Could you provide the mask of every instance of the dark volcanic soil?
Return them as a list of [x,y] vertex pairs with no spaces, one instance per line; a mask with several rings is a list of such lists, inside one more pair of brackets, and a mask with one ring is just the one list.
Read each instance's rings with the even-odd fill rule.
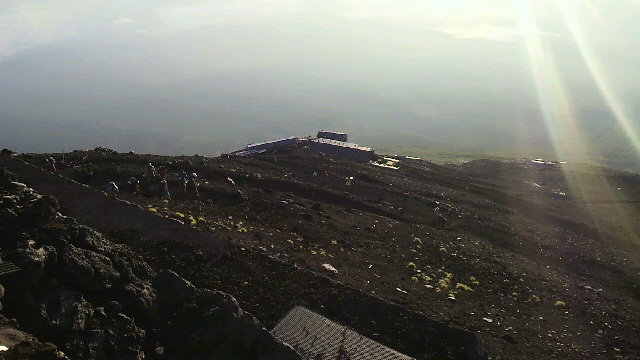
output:
[[[98,157],[93,151],[65,154],[65,165],[58,166],[59,174],[102,190],[109,179],[117,182],[122,190],[117,198],[136,204],[145,211],[171,218],[209,233],[234,246],[222,256],[201,242],[169,236],[161,241],[146,235],[135,215],[101,227],[103,232],[114,240],[126,243],[157,268],[169,266],[197,286],[213,288],[232,293],[245,308],[270,328],[294,305],[303,304],[413,357],[429,358],[428,350],[416,342],[420,337],[418,324],[402,333],[373,300],[364,300],[359,291],[397,304],[409,314],[419,312],[433,320],[475,332],[490,356],[496,359],[640,359],[640,259],[638,247],[640,176],[577,165],[542,165],[523,160],[510,162],[478,161],[448,168],[423,161],[401,161],[398,171],[315,154],[301,148],[247,158],[164,157],[147,155],[110,154]],[[146,162],[168,166],[172,200],[166,201],[151,192],[144,175]],[[199,196],[191,187],[185,195],[178,191],[176,173],[182,169],[200,174]],[[435,227],[434,208],[456,208],[456,215],[445,229]],[[133,175],[142,181],[143,195],[134,195],[128,191],[125,181]],[[345,285],[323,281],[301,275],[299,268],[321,273]],[[42,155],[22,155],[23,159],[41,166]],[[350,309],[351,300],[371,307]],[[356,177],[353,186],[344,185],[346,176]],[[322,264],[331,264],[338,273],[327,271]],[[37,182],[29,184],[39,191]]]

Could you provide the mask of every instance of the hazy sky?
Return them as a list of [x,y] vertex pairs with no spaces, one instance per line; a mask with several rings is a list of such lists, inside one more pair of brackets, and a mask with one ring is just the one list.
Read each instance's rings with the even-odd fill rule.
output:
[[[521,35],[532,32],[571,39],[559,10],[563,5],[579,20],[587,39],[591,41],[622,41],[635,39],[639,28],[637,17],[640,4],[638,0],[487,0],[479,1],[457,0],[446,1],[430,0],[327,0],[207,1],[138,1],[133,0],[100,2],[72,0],[45,1],[5,0],[0,5],[2,24],[2,54],[3,59],[22,50],[53,42],[99,36],[116,39],[125,36],[163,37],[195,29],[216,26],[231,28],[244,26],[277,23],[295,23],[301,31],[323,38],[327,35],[321,26],[332,27],[332,21],[345,20],[352,21],[355,28],[367,26],[357,21],[391,25],[406,30],[407,44],[422,48],[425,44],[420,39],[425,32],[435,31],[462,38],[479,38],[501,41],[517,41]],[[534,12],[539,25],[538,29],[529,27],[522,19],[521,12]],[[281,39],[273,38],[277,42],[287,37],[283,33]],[[366,34],[378,37],[385,34]]]
[[375,0],[103,1],[58,0],[54,1],[0,1],[0,141],[19,151],[47,151],[46,146],[87,147],[100,140],[103,144],[160,153],[182,152],[219,153],[250,142],[278,136],[305,135],[315,129],[335,127],[352,132],[352,139],[382,148],[399,143],[423,144],[434,143],[512,149],[519,144],[567,155],[595,148],[591,142],[603,136],[618,147],[600,144],[594,156],[624,148],[628,155],[638,155],[638,79],[640,58],[640,0]]

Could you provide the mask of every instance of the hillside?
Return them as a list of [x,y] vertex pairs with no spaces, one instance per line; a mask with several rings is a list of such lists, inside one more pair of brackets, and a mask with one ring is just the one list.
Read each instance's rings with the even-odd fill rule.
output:
[[[527,160],[509,162],[481,161],[446,167],[419,160],[401,161],[397,171],[320,155],[300,148],[243,158],[175,157],[78,151],[65,155],[65,163],[57,168],[61,177],[16,163],[17,157],[42,168],[44,156],[29,154],[2,158],[2,164],[40,193],[57,196],[64,212],[101,231],[112,241],[126,244],[155,269],[169,267],[196,286],[228,292],[269,329],[294,305],[304,305],[416,359],[468,357],[474,334],[492,359],[568,359],[603,358],[634,359],[640,357],[640,341],[631,335],[640,332],[640,258],[638,250],[639,179],[637,175],[568,164],[540,165]],[[120,185],[120,193],[105,198],[128,201],[131,214],[85,199],[87,188],[66,181],[64,177],[103,191],[109,179]],[[144,175],[146,162],[167,166],[171,201],[163,200],[153,192]],[[178,171],[197,172],[200,179],[199,195],[190,187],[185,195],[176,188]],[[452,220],[442,229],[435,221],[434,209],[454,209]],[[163,231],[147,215],[175,220],[176,231]],[[142,194],[133,195],[125,181],[133,176],[141,180]],[[200,232],[181,234],[187,225]],[[345,185],[345,177],[355,177],[353,185]],[[327,271],[322,264],[329,264],[338,271]]]

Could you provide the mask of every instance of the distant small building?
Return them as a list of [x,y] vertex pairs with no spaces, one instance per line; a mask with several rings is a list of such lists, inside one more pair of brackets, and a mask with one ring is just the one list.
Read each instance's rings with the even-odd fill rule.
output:
[[275,148],[293,146],[297,144],[297,137],[286,137],[288,138],[283,138],[250,144],[243,150],[248,151],[252,151],[267,150]]
[[335,155],[353,159],[364,162],[368,162],[374,155],[374,149],[370,147],[366,147],[356,144],[321,138],[310,140],[308,145],[311,150],[333,155]]
[[320,138],[329,139],[338,141],[347,142],[348,136],[346,133],[342,132],[338,132],[321,130],[317,133],[317,137]]
[[410,156],[404,155],[394,155],[395,158],[401,160],[422,160],[421,158],[417,157]]

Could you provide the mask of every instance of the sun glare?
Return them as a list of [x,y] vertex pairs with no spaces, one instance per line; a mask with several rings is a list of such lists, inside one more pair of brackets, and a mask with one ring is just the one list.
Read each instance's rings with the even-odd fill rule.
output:
[[[540,109],[543,115],[546,128],[558,159],[574,162],[588,162],[588,145],[583,140],[577,120],[572,111],[571,97],[558,72],[552,52],[546,45],[539,30],[532,0],[514,1],[525,42],[525,46]],[[610,185],[600,170],[594,170],[597,176],[583,177],[577,171],[565,171],[564,175],[572,193],[585,201],[588,207],[589,216],[599,233],[604,236],[607,229],[611,229],[611,223],[617,229],[618,233],[637,242],[638,238],[622,206],[624,200]],[[621,106],[608,86],[595,58],[590,52],[581,30],[565,1],[557,0],[557,4],[584,59],[588,66],[592,76],[598,85],[599,90],[637,151],[640,151],[640,142]]]
[[[637,155],[640,156],[640,138],[636,129],[633,125],[623,106],[617,98],[604,73],[600,64],[584,34],[583,29],[580,25],[573,12],[569,7],[566,0],[556,0],[557,5],[568,28],[592,77],[594,80],[601,95],[614,115],[617,121],[624,131],[627,138],[633,147]],[[595,11],[594,7],[590,0],[585,0],[592,10]]]

